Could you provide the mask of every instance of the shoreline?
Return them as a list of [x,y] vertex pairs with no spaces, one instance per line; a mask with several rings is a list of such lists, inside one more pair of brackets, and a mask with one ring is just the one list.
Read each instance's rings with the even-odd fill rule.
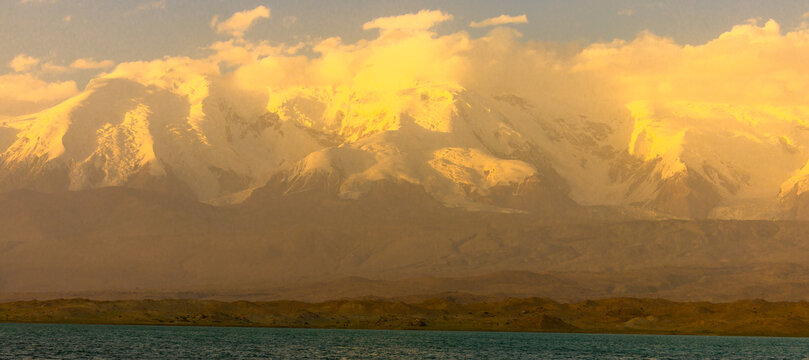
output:
[[776,335],[742,334],[696,333],[664,332],[627,332],[585,331],[550,331],[504,330],[466,329],[420,328],[381,328],[345,327],[309,327],[287,326],[249,325],[225,324],[187,324],[139,323],[115,323],[93,322],[12,322],[0,321],[0,326],[5,325],[62,325],[93,326],[119,326],[176,328],[239,328],[293,330],[331,330],[396,332],[400,331],[411,332],[428,332],[495,333],[544,334],[569,334],[592,335],[631,335],[701,337],[780,338],[809,338],[809,334],[805,335]]
[[245,327],[317,329],[517,332],[702,336],[809,337],[809,302],[769,302],[761,300],[746,300],[728,303],[682,302],[654,299],[614,298],[567,304],[539,298],[512,298],[499,301],[464,303],[445,298],[433,298],[424,301],[408,303],[391,299],[375,300],[337,300],[317,303],[291,301],[250,302],[246,301],[225,302],[209,300],[136,300],[102,301],[79,299],[34,300],[0,303],[0,323],[17,324],[133,325],[158,326]]

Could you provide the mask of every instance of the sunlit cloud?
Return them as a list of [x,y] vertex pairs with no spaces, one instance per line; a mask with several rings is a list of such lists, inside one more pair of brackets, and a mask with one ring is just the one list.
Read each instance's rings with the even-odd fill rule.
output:
[[142,3],[136,8],[139,10],[145,11],[150,10],[161,10],[166,9],[166,0],[158,0],[154,1],[150,1]]
[[427,30],[442,22],[452,20],[453,16],[438,10],[428,10],[424,9],[414,14],[410,14],[378,18],[368,22],[363,25],[364,30],[378,29],[382,32],[397,30]]
[[258,20],[270,18],[271,14],[271,10],[264,6],[259,6],[251,10],[247,10],[236,13],[226,20],[220,22],[218,16],[214,16],[210,24],[218,33],[222,33],[237,37],[242,37],[247,30]]
[[30,74],[7,74],[0,76],[0,115],[19,115],[40,110],[48,106],[53,105],[78,93],[78,89],[76,83],[72,81],[56,82],[46,82]]
[[116,64],[110,60],[97,61],[92,58],[83,58],[77,59],[69,65],[60,65],[50,61],[44,62],[40,59],[23,54],[18,54],[8,65],[16,72],[33,72],[38,71],[47,74],[57,74],[66,73],[75,70],[85,70],[104,69],[113,67]]
[[287,16],[282,19],[282,24],[285,28],[289,28],[293,26],[297,21],[298,20],[297,17],[293,16]]
[[632,9],[625,9],[618,11],[617,15],[618,14],[620,16],[633,16],[634,14],[634,10]]
[[76,60],[70,64],[70,68],[82,70],[97,69],[102,69],[109,68],[115,65],[114,61],[109,60],[97,61],[92,58],[81,58]]
[[68,66],[60,65],[56,64],[51,61],[49,61],[42,64],[39,69],[40,72],[47,75],[53,75],[62,74],[72,71]]
[[16,72],[24,72],[29,71],[33,68],[40,63],[40,59],[22,54],[18,54],[8,65]]
[[[115,62],[109,60],[97,61],[94,59],[89,57],[87,58],[81,58],[77,59],[71,63],[66,65],[59,64],[52,61],[42,62],[37,62],[40,64],[36,71],[41,74],[52,75],[64,74],[78,71],[107,69],[115,66]],[[29,68],[29,70],[33,70],[33,68]]]
[[240,38],[237,38],[226,41],[215,42],[206,48],[214,52],[210,59],[216,63],[223,63],[228,66],[241,65],[247,64],[256,61],[260,58],[273,55],[293,55],[304,46],[304,42],[293,45],[282,44],[275,46],[270,45],[266,42],[253,43]]
[[477,22],[474,21],[469,24],[470,27],[477,28],[495,26],[503,25],[508,24],[520,24],[528,22],[526,14],[515,16],[511,16],[503,14],[497,17],[490,18]]
[[614,82],[630,98],[643,98],[653,100],[684,100],[755,104],[759,103],[804,104],[806,95],[809,91],[809,71],[805,65],[809,60],[809,32],[800,29],[783,34],[778,23],[770,20],[761,25],[754,21],[734,27],[717,38],[702,45],[692,46],[677,44],[674,40],[645,33],[632,41],[617,40],[610,43],[596,44],[587,47],[578,57],[577,70],[585,70],[603,77],[605,81]]

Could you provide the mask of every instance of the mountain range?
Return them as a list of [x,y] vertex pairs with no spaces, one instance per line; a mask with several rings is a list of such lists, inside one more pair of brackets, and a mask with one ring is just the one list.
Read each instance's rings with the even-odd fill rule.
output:
[[[397,282],[429,276],[459,277],[516,271],[565,278],[564,284],[553,288],[535,287],[518,294],[568,298],[663,294],[682,299],[729,299],[745,292],[733,285],[707,294],[699,292],[731,279],[751,279],[752,285],[783,300],[806,295],[796,290],[805,284],[808,226],[803,223],[809,209],[809,128],[800,109],[708,103],[653,103],[638,101],[600,113],[550,110],[516,94],[494,93],[453,83],[423,83],[393,91],[334,86],[269,89],[265,95],[242,90],[222,79],[197,72],[162,73],[147,80],[109,75],[91,81],[83,92],[47,110],[0,121],[0,293],[140,291],[261,291],[306,282],[336,281],[351,275]],[[623,283],[605,281],[607,274],[622,274]]]

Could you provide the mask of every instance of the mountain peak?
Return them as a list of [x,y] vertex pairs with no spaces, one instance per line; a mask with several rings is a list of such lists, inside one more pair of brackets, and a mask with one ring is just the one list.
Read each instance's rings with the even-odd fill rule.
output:
[[[804,143],[809,143],[809,136],[800,131],[801,123],[782,117],[778,108],[674,101],[666,103],[632,102],[623,113],[605,114],[603,118],[552,111],[514,93],[485,94],[454,83],[416,83],[397,87],[331,86],[299,86],[269,90],[265,96],[233,88],[215,71],[184,63],[175,71],[162,75],[119,68],[104,79],[93,81],[84,92],[43,112],[2,121],[0,184],[4,190],[20,188],[78,190],[109,186],[152,186],[143,184],[172,184],[166,188],[187,189],[198,201],[221,204],[244,201],[252,191],[275,181],[288,187],[283,194],[319,184],[311,179],[325,176],[328,190],[343,199],[360,199],[378,181],[402,182],[417,186],[445,206],[494,211],[541,211],[555,207],[572,209],[571,205],[613,207],[619,213],[638,207],[665,215],[699,218],[749,213],[742,204],[756,203],[768,208],[782,206],[789,215],[788,194],[801,194]],[[171,64],[157,62],[145,68],[163,69]]]

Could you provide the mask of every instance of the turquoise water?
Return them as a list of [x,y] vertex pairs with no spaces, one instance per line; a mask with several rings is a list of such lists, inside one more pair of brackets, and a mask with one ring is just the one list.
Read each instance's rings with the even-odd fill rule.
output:
[[64,359],[109,358],[135,358],[139,359],[172,358],[226,359],[255,358],[286,359],[292,358],[315,359],[610,359],[809,359],[809,339],[798,338],[672,336],[469,332],[400,331],[298,329],[130,326],[31,324],[0,324],[0,358],[24,359],[29,358]]

